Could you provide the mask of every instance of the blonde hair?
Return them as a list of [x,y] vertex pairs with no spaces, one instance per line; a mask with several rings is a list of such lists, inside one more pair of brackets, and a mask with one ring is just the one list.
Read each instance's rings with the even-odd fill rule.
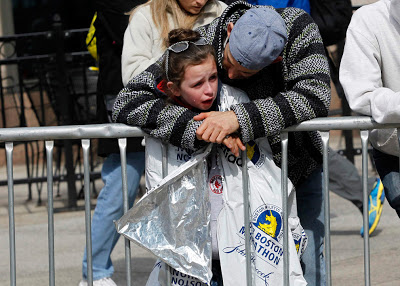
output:
[[189,13],[182,9],[177,0],[150,0],[143,4],[136,7],[126,14],[130,15],[129,21],[135,12],[142,7],[146,6],[150,6],[152,17],[156,27],[160,31],[160,35],[163,40],[163,48],[167,48],[168,44],[168,34],[171,29],[169,25],[168,18],[168,13],[171,13],[173,22],[175,25],[175,27],[188,29],[192,29],[195,23],[198,19],[203,13],[206,6],[211,4],[217,0],[208,0],[202,9],[199,14],[195,15]]

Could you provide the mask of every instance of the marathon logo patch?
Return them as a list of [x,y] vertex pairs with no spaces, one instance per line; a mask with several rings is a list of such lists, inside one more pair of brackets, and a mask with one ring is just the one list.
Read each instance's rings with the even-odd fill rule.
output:
[[[250,233],[251,242],[254,248],[254,253],[259,258],[275,268],[277,268],[281,260],[283,253],[283,247],[281,243],[283,235],[281,209],[274,205],[262,205],[256,209],[251,218]],[[245,257],[244,248],[245,227],[243,225],[237,234],[243,242],[242,244],[234,247],[227,247],[222,250],[226,253],[237,252]]]
[[273,205],[263,205],[256,210],[253,215],[253,225],[260,230],[271,237],[279,241],[282,234],[282,218],[280,214],[280,208]]
[[274,205],[262,205],[256,209],[252,216],[251,223],[251,239],[254,246],[254,251],[257,256],[275,268],[280,264],[283,253],[283,247],[281,243],[281,240],[283,236],[281,209]]

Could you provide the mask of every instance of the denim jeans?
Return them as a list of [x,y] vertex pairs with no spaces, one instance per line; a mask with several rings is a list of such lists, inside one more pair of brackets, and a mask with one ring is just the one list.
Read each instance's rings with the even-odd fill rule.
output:
[[309,285],[316,286],[325,286],[325,266],[323,252],[324,244],[324,214],[323,203],[322,182],[323,180],[321,168],[318,168],[309,176],[307,180],[298,187],[297,187],[296,191],[298,214],[302,225],[308,237],[308,244],[301,261],[305,279]]
[[400,217],[400,185],[399,162],[399,157],[387,154],[381,152],[376,149],[373,149],[373,157],[375,162],[376,168],[382,181],[384,187],[385,193],[386,198],[391,207],[395,210],[398,216]]
[[[104,185],[97,199],[97,203],[93,215],[91,228],[92,234],[93,279],[96,280],[112,276],[114,270],[110,255],[117,242],[120,235],[116,231],[113,221],[119,219],[123,214],[123,201],[121,171],[121,162],[119,154],[110,154],[104,162],[101,174]],[[127,180],[129,207],[132,207],[134,201],[136,196],[141,176],[144,170],[145,161],[144,152],[131,152],[127,154]],[[87,280],[87,254],[85,248],[82,269],[83,278]]]

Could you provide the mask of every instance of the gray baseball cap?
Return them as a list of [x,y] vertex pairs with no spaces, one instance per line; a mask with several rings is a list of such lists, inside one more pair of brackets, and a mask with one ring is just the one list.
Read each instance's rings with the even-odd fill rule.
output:
[[273,9],[266,7],[250,8],[235,24],[230,35],[229,42],[230,51],[232,55],[239,64],[244,67],[251,70],[260,70],[272,63],[281,53],[287,40],[286,26],[282,17]]

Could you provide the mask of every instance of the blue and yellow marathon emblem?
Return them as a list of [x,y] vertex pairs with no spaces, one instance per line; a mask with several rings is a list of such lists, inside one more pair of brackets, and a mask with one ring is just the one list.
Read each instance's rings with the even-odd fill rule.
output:
[[282,219],[280,214],[280,210],[276,206],[270,205],[271,206],[263,205],[257,209],[253,215],[253,225],[271,237],[279,241],[280,236],[282,228]]
[[292,231],[292,235],[295,245],[297,253],[301,256],[304,252],[307,245],[307,242],[308,238],[303,229],[301,234]]
[[279,265],[283,252],[283,248],[281,242],[283,235],[281,211],[281,208],[274,205],[262,205],[256,209],[252,216],[251,238],[254,249],[255,255],[275,268]]
[[246,144],[247,154],[248,157],[255,166],[255,167],[259,168],[264,164],[265,160],[265,155],[261,153],[259,146],[257,145],[255,141],[251,140]]
[[297,253],[299,253],[300,244],[301,242],[302,238],[299,234],[297,237],[299,239],[297,239],[293,236],[294,241]]

